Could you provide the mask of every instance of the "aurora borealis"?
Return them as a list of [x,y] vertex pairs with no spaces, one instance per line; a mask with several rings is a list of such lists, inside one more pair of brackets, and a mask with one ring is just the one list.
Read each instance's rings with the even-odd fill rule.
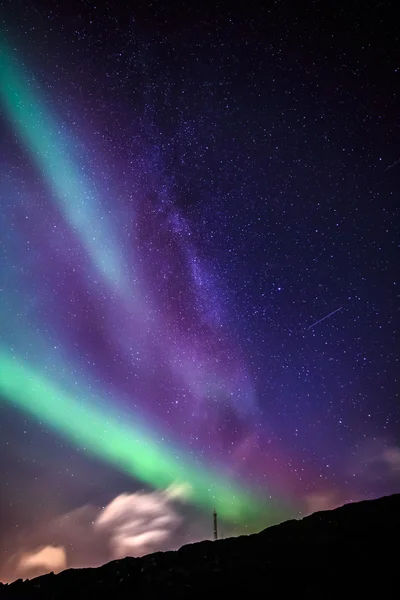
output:
[[[215,503],[220,504],[222,516],[239,519],[241,511],[252,510],[252,499],[244,494],[242,500],[240,490],[233,489],[231,484],[215,477],[200,475],[200,467],[187,467],[184,460],[169,457],[167,444],[152,443],[151,435],[142,437],[137,429],[126,427],[80,398],[72,398],[43,378],[43,367],[33,371],[18,362],[18,356],[3,354],[0,387],[5,397],[50,426],[61,432],[72,442],[85,446],[100,457],[125,470],[143,482],[163,488],[181,480],[193,487],[196,501],[211,510]],[[106,219],[97,219],[96,194],[80,175],[79,170],[58,135],[59,128],[55,120],[46,114],[45,106],[32,91],[14,56],[4,43],[1,49],[2,58],[0,75],[3,103],[19,135],[43,176],[66,222],[87,254],[92,271],[103,281],[106,289],[114,295],[116,305],[126,312],[127,319],[144,319],[149,337],[159,322],[153,315],[161,315],[150,308],[148,299],[143,305],[138,282],[124,263],[117,244],[112,244],[111,228],[102,227]],[[223,382],[211,380],[219,373],[206,372],[203,380],[201,362],[196,363],[197,373],[190,370],[191,365],[182,361],[175,346],[173,350],[173,372],[194,388],[194,394],[207,395],[207,388],[213,388],[217,394],[221,387],[226,392],[230,388]],[[132,338],[129,344],[135,344],[135,334],[126,331],[127,336]],[[83,385],[78,394],[86,395],[87,391]],[[135,333],[141,326],[140,322],[134,329]],[[36,345],[35,335],[30,346]],[[190,368],[186,373],[180,369]]]
[[[356,499],[398,491],[400,461],[398,392],[396,385],[398,307],[395,202],[398,187],[397,142],[392,140],[392,87],[377,92],[373,71],[381,56],[362,58],[371,78],[361,103],[344,67],[336,67],[336,54],[314,28],[316,16],[305,16],[299,34],[305,55],[295,58],[278,13],[269,25],[260,7],[259,24],[246,11],[212,17],[188,6],[179,17],[160,7],[150,13],[146,6],[89,7],[73,2],[68,16],[63,6],[16,7],[5,9],[0,45],[1,199],[0,226],[0,451],[5,462],[0,580],[18,576],[19,565],[39,556],[44,565],[83,566],[112,558],[115,538],[121,541],[117,553],[151,551],[210,536],[210,514],[215,506],[227,535],[258,529],[274,521]],[[354,65],[362,59],[345,34],[341,51]],[[383,126],[377,110],[377,97],[387,107]],[[323,54],[336,75],[326,77]],[[67,542],[66,517],[75,536]]]
[[179,460],[178,456],[169,456],[168,449],[163,450],[151,441],[151,437],[118,421],[106,411],[101,412],[84,401],[80,403],[75,401],[25,367],[17,365],[15,359],[2,356],[2,372],[8,374],[0,382],[2,393],[38,419],[62,432],[71,441],[85,446],[90,450],[141,480],[161,489],[167,488],[174,482],[189,482],[197,502],[209,508],[217,502],[221,507],[222,517],[234,519],[246,516],[246,510],[254,511],[257,505],[253,506],[251,497],[241,493],[239,489],[235,489],[221,478],[211,477],[201,473],[200,469],[186,465],[184,459]]

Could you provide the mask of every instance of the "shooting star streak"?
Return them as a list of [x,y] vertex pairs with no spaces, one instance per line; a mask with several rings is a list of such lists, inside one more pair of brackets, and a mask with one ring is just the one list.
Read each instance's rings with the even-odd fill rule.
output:
[[400,158],[392,164],[387,167],[384,171],[384,173],[385,173],[392,168],[398,164],[399,164],[400,160]]
[[341,307],[332,312],[327,315],[314,323],[307,328],[307,330],[308,330],[314,327],[318,324],[327,319],[333,315],[341,310],[342,310],[343,307]]

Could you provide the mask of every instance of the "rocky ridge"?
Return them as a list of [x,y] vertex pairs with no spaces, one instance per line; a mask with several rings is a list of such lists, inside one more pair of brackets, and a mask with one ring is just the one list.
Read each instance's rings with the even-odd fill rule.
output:
[[266,529],[257,534],[226,539],[215,542],[205,541],[185,546],[177,551],[158,553],[139,558],[127,558],[109,563],[99,568],[71,569],[56,575],[50,574],[33,579],[0,586],[0,600],[51,600],[67,598],[81,599],[130,599],[140,597],[192,598],[207,595],[212,597],[243,594],[262,597],[285,597],[294,594],[296,598],[399,597],[398,548],[400,533],[400,493],[392,496],[351,504],[329,511],[319,512],[299,520],[292,520]]

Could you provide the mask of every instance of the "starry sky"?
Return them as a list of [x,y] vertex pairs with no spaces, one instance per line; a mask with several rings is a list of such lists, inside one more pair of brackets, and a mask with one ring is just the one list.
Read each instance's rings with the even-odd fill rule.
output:
[[281,520],[400,490],[399,318],[400,50],[393,2],[304,2],[296,10],[284,2],[208,3],[119,2],[39,1],[32,5],[17,0],[0,2],[0,445],[1,467],[0,522],[0,581],[71,567],[94,565],[116,558],[172,548],[212,536],[212,510],[218,510],[220,533],[226,536],[255,531]]

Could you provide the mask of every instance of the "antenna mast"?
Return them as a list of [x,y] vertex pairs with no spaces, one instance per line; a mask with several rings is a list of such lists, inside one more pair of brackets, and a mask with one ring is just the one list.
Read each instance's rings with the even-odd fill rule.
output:
[[214,536],[214,540],[215,542],[218,538],[217,520],[217,513],[215,509],[214,508],[213,514],[213,518]]

